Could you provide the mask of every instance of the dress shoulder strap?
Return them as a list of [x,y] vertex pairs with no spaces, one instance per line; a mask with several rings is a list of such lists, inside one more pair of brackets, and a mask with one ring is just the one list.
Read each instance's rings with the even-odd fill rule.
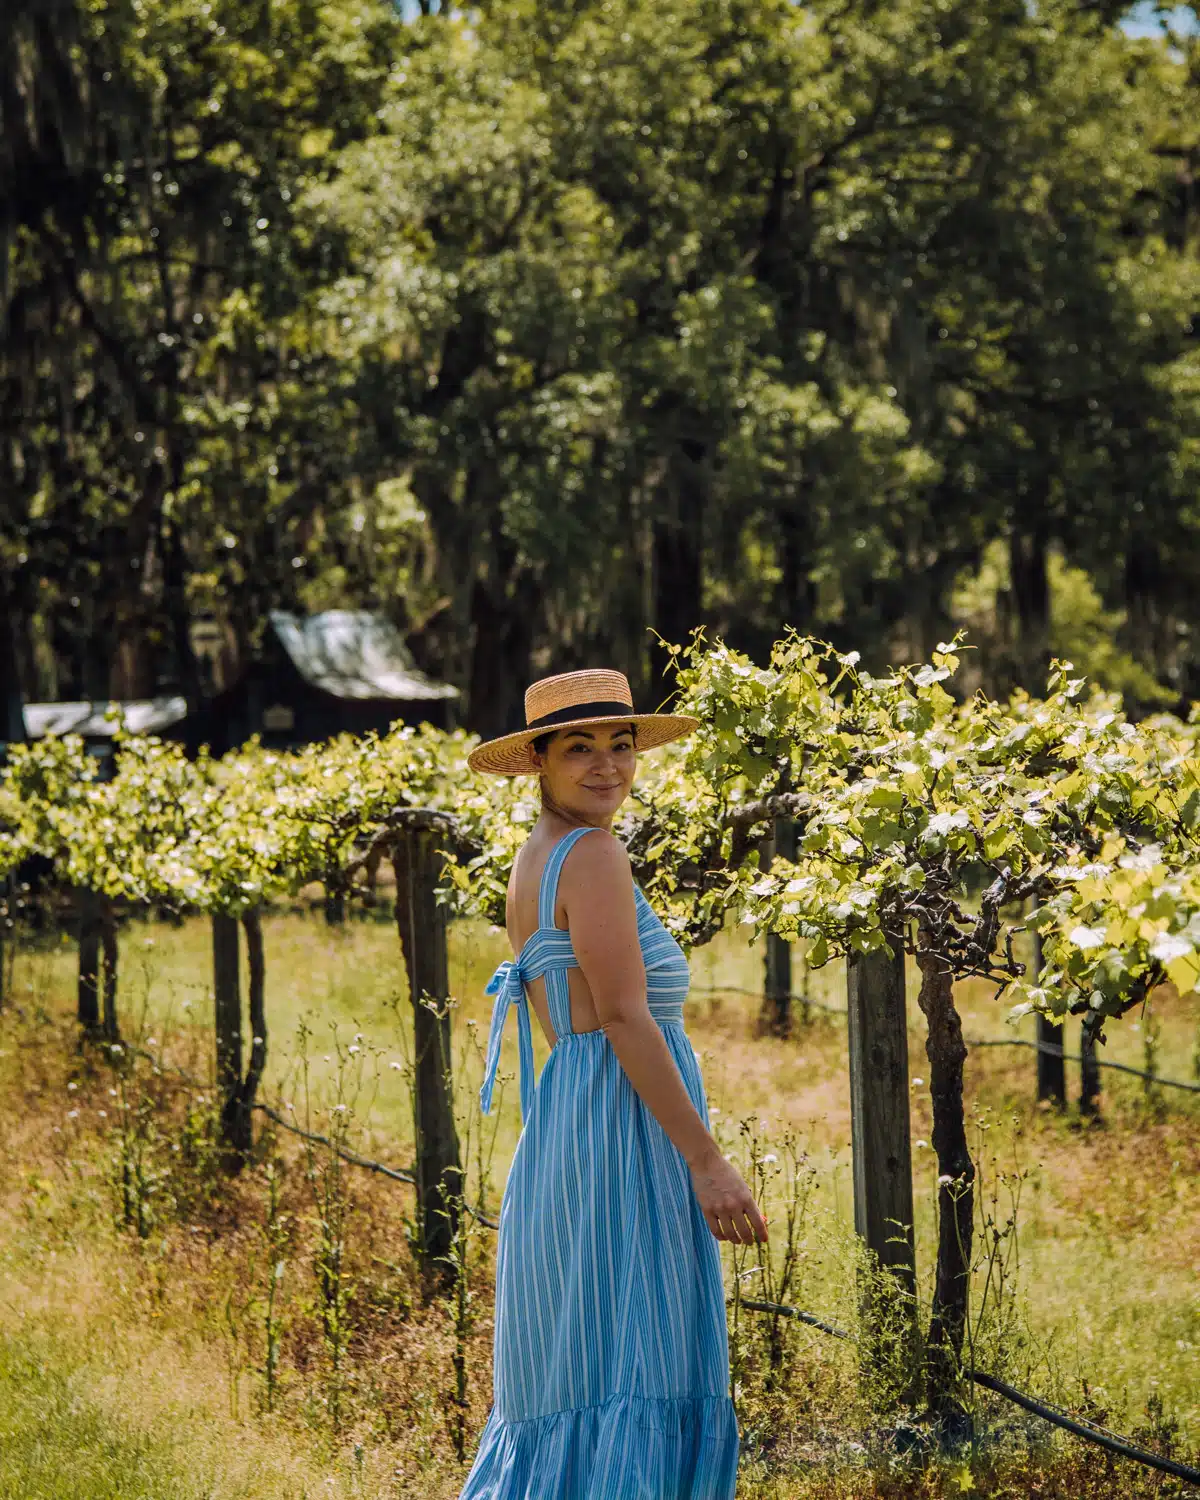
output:
[[553,928],[555,924],[555,909],[559,879],[565,859],[580,837],[593,830],[590,826],[572,830],[558,841],[551,850],[542,874],[539,890],[538,924],[543,928]]

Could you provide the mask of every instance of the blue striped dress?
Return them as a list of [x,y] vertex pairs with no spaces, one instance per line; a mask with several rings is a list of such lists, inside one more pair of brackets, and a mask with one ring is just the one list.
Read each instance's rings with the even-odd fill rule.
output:
[[[740,1437],[729,1389],[729,1354],[720,1252],[697,1201],[686,1162],[632,1086],[603,1030],[572,1032],[567,970],[577,965],[568,931],[554,926],[558,875],[572,847],[589,828],[569,832],[551,850],[540,885],[538,926],[514,962],[501,963],[487,990],[495,995],[480,1104],[488,1114],[508,1006],[517,1005],[522,1129],[504,1190],[499,1221],[493,1361],[494,1401],[460,1500],[734,1500]],[[645,963],[649,1004],[693,1103],[707,1125],[707,1101],[697,1058],[683,1026],[682,1008],[689,981],[687,959],[635,884],[639,940]],[[526,982],[543,975],[556,1040],[536,1083]]]

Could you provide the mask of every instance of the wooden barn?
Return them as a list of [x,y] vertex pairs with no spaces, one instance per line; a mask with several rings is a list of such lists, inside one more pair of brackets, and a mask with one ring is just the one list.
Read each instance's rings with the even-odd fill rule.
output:
[[291,749],[341,733],[386,732],[393,722],[428,723],[440,728],[452,728],[459,689],[430,679],[416,667],[399,629],[384,616],[366,611],[330,610],[306,617],[283,611],[271,611],[262,649],[230,685],[205,702],[188,720],[184,736],[192,746],[207,742],[214,754],[223,754],[258,733],[265,747]]
[[186,740],[188,733],[188,705],[184,696],[172,695],[143,700],[107,701],[73,701],[23,704],[22,710],[26,737],[32,741],[48,735],[77,734],[84,739],[87,752],[98,760],[105,775],[111,766],[113,739],[119,727],[130,733],[153,734],[163,739]]

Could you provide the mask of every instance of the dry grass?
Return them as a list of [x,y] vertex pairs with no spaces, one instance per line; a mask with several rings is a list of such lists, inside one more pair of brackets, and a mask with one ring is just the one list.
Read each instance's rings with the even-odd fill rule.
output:
[[[422,1304],[407,1242],[410,1190],[349,1172],[352,1331],[341,1424],[333,1431],[313,1267],[313,1205],[302,1152],[285,1136],[268,1143],[283,1169],[283,1212],[289,1216],[281,1379],[274,1412],[262,1409],[265,1178],[258,1167],[230,1187],[181,1160],[181,1091],[147,1075],[141,1086],[154,1101],[157,1220],[145,1240],[117,1230],[105,1167],[118,1139],[109,1071],[73,1051],[73,951],[53,944],[20,955],[14,1012],[0,1027],[0,1090],[7,1121],[0,1164],[0,1498],[35,1496],[455,1496],[463,1479],[448,1420],[454,1327],[446,1304]],[[1105,1073],[1105,1124],[1090,1129],[1032,1108],[1033,1055],[1021,1048],[974,1052],[967,1075],[985,1190],[1020,1184],[1020,1277],[1025,1325],[1009,1353],[1018,1372],[1075,1401],[1085,1386],[1114,1423],[1178,1422],[1183,1446],[1200,1445],[1196,1352],[1200,1345],[1200,1110],[1183,1094],[1155,1107],[1136,1081]],[[986,1406],[993,1443],[962,1463],[919,1468],[883,1457],[849,1350],[815,1331],[788,1325],[784,1368],[772,1392],[762,1386],[761,1319],[744,1312],[734,1342],[744,1359],[742,1500],[958,1495],[1164,1495],[1177,1489],[1091,1451],[1040,1445],[1041,1425]],[[339,1077],[354,1106],[358,1147],[398,1165],[411,1160],[407,1008],[394,931],[386,921],[356,921],[337,933],[305,913],[285,912],[266,922],[271,1055],[267,1093],[305,1113],[300,1028],[308,1027],[309,1122],[321,1127]],[[814,1170],[797,1302],[843,1320],[854,1318],[844,1023],[818,1013],[786,1042],[755,1035],[755,999],[697,993],[686,1012],[719,1134],[732,1156],[793,1136]],[[122,936],[125,1028],[195,1072],[208,1070],[212,1024],[206,928],[198,924],[132,924]],[[476,1099],[491,1003],[482,986],[505,949],[502,934],[462,925],[451,934],[459,1124],[494,1209],[518,1132],[515,1036],[506,1037],[501,1073],[508,1074],[499,1113],[481,1121]],[[492,1236],[483,1234],[472,1248],[478,1318],[468,1335],[468,1433],[477,1434],[490,1402]],[[692,959],[696,984],[758,988],[761,956],[728,936]],[[1161,1003],[1163,1071],[1187,1077],[1195,1014],[1173,996]],[[917,1149],[918,1258],[926,1280],[932,1253],[932,1152]],[[1002,1035],[1002,1015],[985,990],[966,986],[959,999],[970,1035]],[[929,1118],[915,1005],[912,1050],[914,1137],[928,1139]],[[1139,1035],[1113,1027],[1112,1054],[1138,1063]],[[817,998],[837,1003],[840,977],[834,967],[812,979]],[[728,1285],[747,1263],[724,1246]],[[362,1049],[348,1073],[343,1049],[357,1035]],[[547,1047],[534,1027],[539,1068]],[[767,1208],[775,1233],[783,1205]]]

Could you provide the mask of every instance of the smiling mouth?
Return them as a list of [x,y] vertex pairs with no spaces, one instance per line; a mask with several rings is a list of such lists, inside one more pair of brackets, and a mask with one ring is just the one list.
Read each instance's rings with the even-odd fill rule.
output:
[[601,792],[619,789],[620,783],[612,784],[600,786],[585,784],[585,789]]

